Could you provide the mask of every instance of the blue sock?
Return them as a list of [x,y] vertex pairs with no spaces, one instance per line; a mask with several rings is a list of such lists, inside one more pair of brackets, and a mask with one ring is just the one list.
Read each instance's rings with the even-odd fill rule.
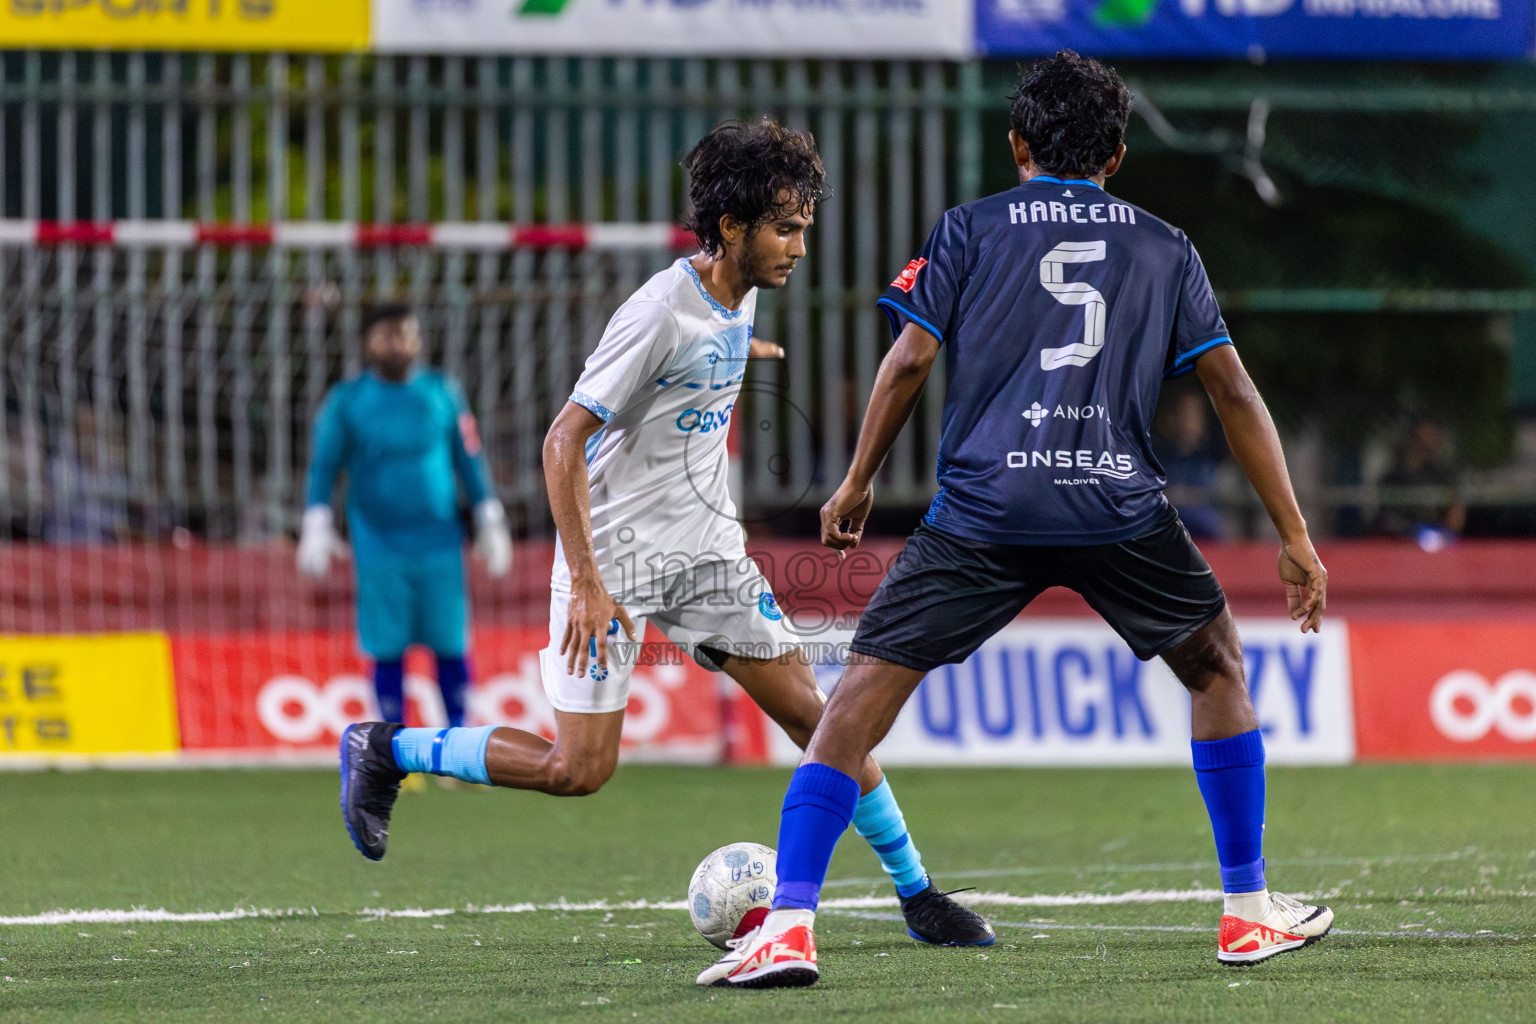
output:
[[1220,865],[1224,891],[1230,893],[1254,892],[1266,887],[1262,851],[1265,798],[1264,749],[1261,731],[1255,730],[1217,741],[1192,741],[1193,760],[1198,782],[1212,825]]
[[467,657],[436,655],[438,683],[444,704],[449,727],[463,726],[466,698],[471,675]]
[[835,845],[853,817],[859,800],[859,785],[854,779],[828,766],[812,763],[801,765],[794,773],[783,804],[777,863],[777,884],[773,904],[773,909],[790,908],[815,910]]
[[491,785],[486,762],[486,750],[495,725],[474,728],[451,728],[447,729],[409,728],[398,730],[391,741],[397,767],[404,772],[423,772],[454,777],[463,781]]
[[389,723],[398,723],[403,721],[403,659],[396,658],[391,660],[376,660],[373,669],[373,679],[377,702],[382,720]]
[[880,785],[860,798],[852,822],[857,833],[868,841],[885,871],[895,882],[898,893],[905,898],[927,889],[928,880],[918,851],[908,833],[902,813],[886,780],[882,779]]

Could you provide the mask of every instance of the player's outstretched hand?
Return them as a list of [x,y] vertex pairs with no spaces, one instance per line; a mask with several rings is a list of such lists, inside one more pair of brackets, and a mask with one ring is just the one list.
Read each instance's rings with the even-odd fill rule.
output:
[[315,578],[322,578],[327,574],[332,557],[345,558],[349,552],[347,546],[336,533],[332,508],[325,505],[315,505],[305,510],[301,523],[300,539],[296,556],[297,567],[300,572]]
[[582,581],[573,581],[566,626],[559,653],[567,657],[567,673],[585,677],[590,657],[603,672],[607,669],[607,644],[612,635],[617,635],[614,623],[621,628],[630,641],[638,640],[635,628],[626,611],[607,592],[596,572]]
[[749,359],[783,359],[785,355],[783,347],[774,343],[754,338],[749,340]]
[[1300,541],[1281,544],[1278,565],[1280,578],[1286,586],[1289,615],[1292,620],[1302,620],[1301,631],[1319,632],[1326,603],[1327,573],[1308,538],[1303,537]]
[[873,500],[872,486],[866,485],[862,487],[847,479],[821,509],[821,540],[824,545],[839,551],[841,559],[847,549],[856,547],[861,539],[866,520],[872,508]]
[[474,553],[485,564],[488,574],[493,578],[503,578],[510,570],[513,559],[513,548],[504,508],[498,499],[488,498],[478,503],[474,508],[475,532]]

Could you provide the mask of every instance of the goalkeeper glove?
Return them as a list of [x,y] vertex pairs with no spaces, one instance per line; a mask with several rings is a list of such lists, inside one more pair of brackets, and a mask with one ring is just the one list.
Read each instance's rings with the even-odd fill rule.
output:
[[490,576],[496,579],[505,576],[511,568],[513,557],[512,543],[503,504],[495,498],[486,498],[474,506],[475,535],[474,554],[483,561]]
[[326,575],[332,557],[345,557],[349,549],[336,533],[332,508],[326,505],[315,505],[306,509],[303,515],[296,562],[300,573],[321,579]]

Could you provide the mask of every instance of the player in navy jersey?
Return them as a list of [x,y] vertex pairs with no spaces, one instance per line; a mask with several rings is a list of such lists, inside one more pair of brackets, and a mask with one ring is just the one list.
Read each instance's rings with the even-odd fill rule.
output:
[[1222,589],[1162,493],[1166,481],[1149,442],[1150,423],[1163,379],[1195,371],[1211,397],[1234,453],[1282,536],[1278,568],[1293,619],[1315,632],[1325,608],[1326,575],[1295,502],[1276,430],[1234,349],[1198,255],[1183,232],[1104,191],[1122,161],[1130,95],[1114,70],[1065,51],[1025,72],[1012,106],[1010,140],[1021,183],[1011,190],[947,211],[920,252],[879,300],[897,340],[882,364],[848,476],[822,510],[822,542],[840,551],[857,545],[873,502],[872,482],[942,349],[947,375],[936,498],[861,618],[844,672],[783,802],[775,908],[755,936],[698,978],[701,985],[808,985],[818,978],[813,927],[820,886],[859,792],[852,775],[929,670],[965,659],[1048,586],[1077,590],[1143,660],[1161,655],[1191,694],[1194,767],[1213,827],[1226,897],[1217,951],[1220,962],[1249,963],[1316,941],[1332,927],[1332,911],[1267,891],[1261,850],[1264,798],[1263,742],[1244,681],[1241,647]]

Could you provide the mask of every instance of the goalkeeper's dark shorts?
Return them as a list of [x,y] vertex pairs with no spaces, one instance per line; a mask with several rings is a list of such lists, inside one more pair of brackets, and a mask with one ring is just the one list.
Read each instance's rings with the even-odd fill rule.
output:
[[964,660],[1048,587],[1061,586],[1077,592],[1121,636],[1139,659],[1146,660],[1171,650],[1220,615],[1227,601],[1210,567],[1172,508],[1145,534],[1121,543],[1079,546],[1029,546],[986,543],[955,537],[924,524],[911,536],[860,619],[850,650],[923,671]]

